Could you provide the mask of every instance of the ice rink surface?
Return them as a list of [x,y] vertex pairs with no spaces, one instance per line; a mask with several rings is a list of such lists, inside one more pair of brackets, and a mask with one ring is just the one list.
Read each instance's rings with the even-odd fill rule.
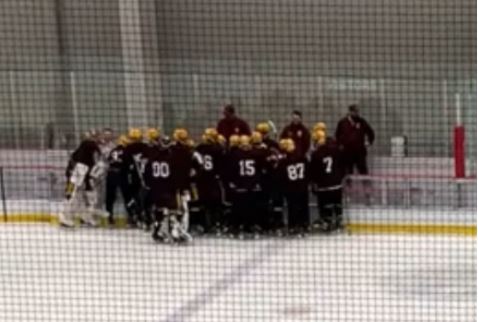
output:
[[304,239],[284,239],[272,238],[253,241],[207,238],[200,238],[186,246],[156,245],[145,232],[129,230],[83,229],[68,231],[47,225],[31,224],[15,225],[0,225],[0,321],[152,321],[165,322],[194,321],[223,322],[258,321],[476,321],[476,239],[468,237],[400,235],[360,235],[310,236]]

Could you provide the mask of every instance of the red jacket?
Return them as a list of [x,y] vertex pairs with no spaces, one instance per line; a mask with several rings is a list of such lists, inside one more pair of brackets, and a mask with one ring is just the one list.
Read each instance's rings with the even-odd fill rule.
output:
[[237,117],[230,118],[225,118],[221,119],[218,123],[217,128],[218,133],[222,135],[227,139],[232,135],[236,134],[237,135],[250,135],[251,131],[249,125],[243,120]]
[[291,123],[283,129],[281,135],[281,139],[288,138],[292,139],[296,146],[296,150],[299,155],[305,155],[308,151],[310,147],[310,133],[308,129],[301,123],[297,124]]
[[339,145],[343,147],[347,151],[366,152],[365,143],[366,138],[371,145],[375,139],[375,135],[373,130],[367,122],[363,118],[359,117],[353,118],[348,116],[339,121],[337,126],[335,135]]

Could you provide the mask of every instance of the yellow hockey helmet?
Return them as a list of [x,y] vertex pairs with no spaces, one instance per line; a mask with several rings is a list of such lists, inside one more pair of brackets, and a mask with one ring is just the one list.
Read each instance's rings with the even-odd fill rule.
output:
[[258,144],[262,143],[263,139],[263,138],[262,134],[258,131],[254,131],[251,136],[250,138],[250,142],[253,144]]
[[133,141],[138,141],[142,139],[142,133],[141,129],[137,128],[131,128],[128,133],[128,138]]
[[241,135],[239,139],[239,147],[245,149],[249,148],[251,145],[251,137],[247,135]]
[[283,139],[279,141],[279,146],[282,151],[289,153],[293,152],[295,149],[295,144],[293,140],[291,139]]
[[173,133],[173,139],[176,141],[180,142],[184,142],[184,143],[188,140],[189,136],[189,135],[188,131],[184,128],[177,128],[179,129],[175,129]]
[[318,122],[314,125],[313,130],[313,132],[320,131],[326,132],[327,128],[325,123],[323,122]]
[[195,144],[194,140],[189,138],[187,140],[186,138],[185,145],[191,148],[194,148]]
[[117,140],[117,144],[123,146],[124,146],[128,145],[130,141],[129,142],[128,136],[124,135],[120,135]]
[[219,134],[218,134],[217,138],[217,142],[221,145],[224,146],[226,143],[226,139],[223,135]]
[[229,146],[231,147],[235,147],[239,146],[240,142],[241,141],[240,136],[236,135],[231,135],[229,139]]
[[160,135],[160,131],[156,128],[148,128],[145,133],[146,137],[149,141],[155,141],[159,139]]
[[316,143],[320,145],[324,144],[326,141],[326,134],[325,132],[320,130],[317,130],[313,132],[312,136],[312,140]]
[[218,133],[216,129],[214,128],[206,128],[203,134],[203,140],[204,142],[215,143],[218,141]]
[[262,122],[258,124],[257,123],[256,130],[257,131],[263,135],[267,135],[271,130],[270,124],[266,122]]

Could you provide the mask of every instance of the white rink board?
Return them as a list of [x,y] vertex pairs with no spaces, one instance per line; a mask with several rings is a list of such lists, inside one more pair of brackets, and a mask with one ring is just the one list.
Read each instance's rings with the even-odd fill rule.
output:
[[202,321],[207,322],[272,321],[476,321],[476,239],[463,237],[392,235],[353,235],[316,236],[303,239],[268,239],[256,241],[243,241],[223,239],[197,239],[190,245],[182,247],[154,244],[146,233],[130,230],[87,229],[67,231],[48,225],[32,224],[15,225],[0,225],[0,273],[2,286],[0,290],[0,321],[164,321],[173,322]]

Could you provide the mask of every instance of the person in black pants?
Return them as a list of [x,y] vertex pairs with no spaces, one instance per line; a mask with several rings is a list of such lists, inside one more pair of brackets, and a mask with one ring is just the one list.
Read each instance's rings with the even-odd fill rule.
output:
[[294,140],[290,139],[282,139],[279,143],[282,153],[278,165],[277,173],[279,174],[280,185],[287,203],[288,217],[288,223],[289,233],[300,235],[307,231],[309,225],[308,174],[308,162],[305,156],[301,153],[296,152]]
[[350,105],[348,115],[340,120],[337,125],[335,136],[339,147],[342,149],[344,157],[344,164],[347,174],[354,174],[355,167],[360,175],[368,175],[368,168],[366,160],[367,154],[367,147],[373,144],[375,138],[375,134],[372,128],[365,119],[360,116],[357,105]]
[[128,194],[128,178],[125,169],[123,156],[125,147],[128,143],[128,138],[122,134],[118,140],[118,144],[109,154],[107,160],[109,165],[106,180],[106,209],[109,215],[108,218],[109,225],[114,225],[114,206],[117,196],[117,190],[120,189],[123,199],[125,203],[125,207],[129,217],[133,216],[128,206],[127,208],[126,202],[131,198]]
[[260,211],[262,199],[262,179],[264,168],[264,161],[262,157],[254,151],[251,145],[251,140],[249,136],[241,136],[238,148],[231,151],[228,160],[228,170],[226,173],[228,177],[227,181],[231,190],[232,209],[231,220],[233,234],[237,234],[239,238],[245,237],[244,233],[248,235],[252,233],[256,237],[260,230],[260,225],[263,220],[264,213]]
[[342,224],[342,183],[345,173],[343,152],[338,146],[334,139],[327,137],[325,132],[319,130],[313,134],[313,140],[315,144],[310,163],[311,169],[310,175],[314,193],[316,193],[319,212],[319,219],[317,224],[322,231],[332,231],[341,228]]

